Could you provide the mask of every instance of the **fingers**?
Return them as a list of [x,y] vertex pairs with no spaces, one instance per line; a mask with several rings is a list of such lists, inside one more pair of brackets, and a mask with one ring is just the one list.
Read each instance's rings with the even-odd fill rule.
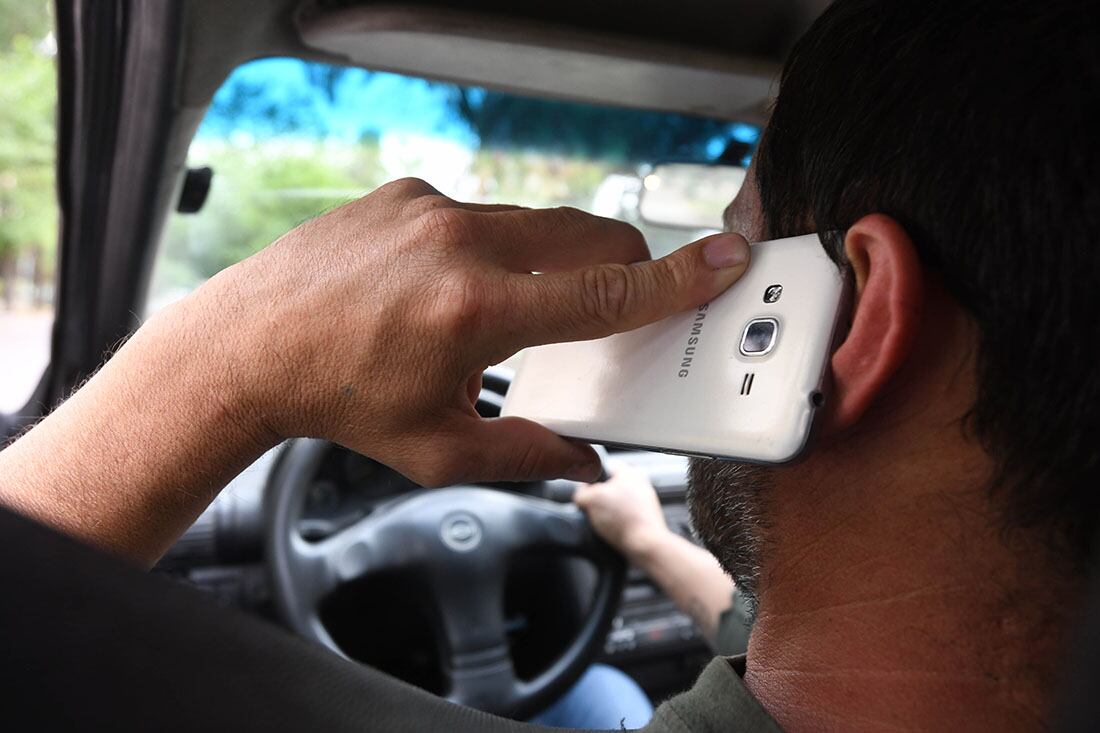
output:
[[661,259],[629,265],[611,264],[593,266],[571,272],[540,275],[514,275],[509,277],[507,297],[513,308],[515,322],[524,325],[512,331],[508,346],[515,350],[530,345],[597,338],[633,329],[710,301],[724,291],[746,271],[750,257],[748,242],[738,234],[715,234],[688,245]]
[[584,484],[578,486],[574,493],[573,501],[582,508],[586,508],[596,501],[613,496],[631,488],[643,488],[655,491],[646,471],[634,466],[620,462],[607,467],[611,474],[607,480],[596,483]]
[[505,204],[490,204],[455,202],[424,181],[413,177],[391,181],[365,198],[380,198],[396,208],[421,212],[451,209],[448,220],[457,234],[466,239],[463,243],[510,271],[522,273],[564,271],[595,264],[610,263],[625,264],[649,259],[650,255],[643,236],[635,227],[617,220],[593,215],[571,207],[533,209]]
[[359,201],[369,198],[376,198],[386,200],[397,207],[401,207],[419,199],[430,198],[432,207],[451,207],[477,213],[499,213],[525,210],[525,207],[508,204],[492,204],[465,202],[458,202],[443,194],[428,182],[414,177],[406,177],[390,181]]
[[[578,481],[593,481],[600,475],[601,467],[599,458],[591,447],[570,441],[531,421],[513,417],[487,419],[472,418],[462,425],[461,435],[456,438],[453,447],[454,454],[460,457],[450,470],[444,469],[447,475],[428,485],[445,485],[463,481],[532,481],[555,478],[562,476]],[[443,446],[443,452],[450,452],[450,446]]]
[[524,209],[496,212],[483,217],[481,223],[489,231],[482,243],[490,257],[512,272],[522,273],[566,271],[597,264],[612,263],[626,264],[651,259],[643,235],[634,227],[624,222],[594,215],[569,207],[550,209]]

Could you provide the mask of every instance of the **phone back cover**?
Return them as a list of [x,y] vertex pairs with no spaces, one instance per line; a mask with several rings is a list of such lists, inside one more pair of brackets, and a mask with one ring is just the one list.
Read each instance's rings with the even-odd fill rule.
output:
[[[825,254],[816,234],[754,244],[752,265],[742,279],[710,304],[630,332],[592,341],[545,345],[526,351],[501,413],[532,419],[563,435],[589,441],[766,463],[780,463],[794,459],[806,444],[831,349],[844,290],[844,276]],[[779,324],[772,351],[762,356],[744,356],[740,350],[741,337],[749,321],[769,317]],[[776,287],[783,289],[774,302]]]

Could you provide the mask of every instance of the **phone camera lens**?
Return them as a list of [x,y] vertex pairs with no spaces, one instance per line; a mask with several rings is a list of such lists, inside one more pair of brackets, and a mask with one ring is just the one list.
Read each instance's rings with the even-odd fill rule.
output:
[[741,353],[746,356],[764,356],[773,349],[777,339],[778,331],[778,322],[774,319],[766,318],[752,320],[746,327],[742,335],[740,346]]

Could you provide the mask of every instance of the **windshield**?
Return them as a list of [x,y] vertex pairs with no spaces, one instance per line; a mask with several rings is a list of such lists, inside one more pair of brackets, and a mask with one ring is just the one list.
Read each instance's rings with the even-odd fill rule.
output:
[[218,271],[250,255],[306,219],[400,177],[419,176],[454,199],[476,202],[504,202],[538,207],[566,205],[629,221],[641,229],[656,257],[706,233],[649,225],[638,216],[638,199],[647,166],[657,162],[729,160],[731,150],[745,165],[760,132],[755,126],[700,117],[539,99],[385,73],[290,59],[264,59],[238,68],[219,89],[189,151],[188,166],[213,168],[210,195],[197,214],[174,214],[169,222],[155,269],[147,309],[148,314],[187,294]]

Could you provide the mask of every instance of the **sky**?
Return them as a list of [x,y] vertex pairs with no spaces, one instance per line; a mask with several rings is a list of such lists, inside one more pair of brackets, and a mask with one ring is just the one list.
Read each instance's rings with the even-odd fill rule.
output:
[[[272,58],[252,62],[235,69],[218,91],[198,134],[199,140],[244,135],[257,141],[273,137],[301,136],[350,142],[394,132],[440,138],[473,148],[479,144],[479,135],[454,104],[460,92],[456,85],[361,69],[340,67],[288,58]],[[717,158],[731,139],[754,145],[760,133],[755,126],[728,122],[716,136],[712,129],[697,145],[707,158]],[[576,114],[578,119],[596,110],[624,125],[642,124],[645,115],[652,122],[652,113],[635,110],[608,110],[576,103],[556,102],[557,111],[565,115]],[[486,99],[487,91],[468,87],[467,96],[475,106]],[[693,118],[677,115],[665,115],[669,120],[690,131]]]
[[[372,72],[361,69],[336,67],[294,59],[275,58],[252,62],[236,69],[217,92],[210,110],[199,132],[200,137],[220,137],[231,131],[246,131],[259,138],[299,131],[311,135],[354,141],[367,134],[397,131],[430,134],[475,144],[478,138],[448,99],[453,86],[384,72]],[[331,96],[324,77],[326,72],[339,75],[331,87]]]

